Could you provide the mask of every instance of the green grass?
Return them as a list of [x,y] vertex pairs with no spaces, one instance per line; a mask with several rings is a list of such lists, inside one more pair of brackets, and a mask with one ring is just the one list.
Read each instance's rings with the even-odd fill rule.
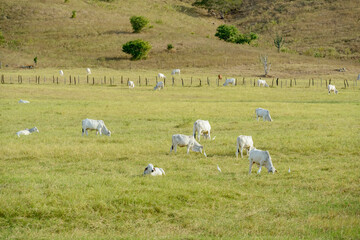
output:
[[[62,85],[6,84],[0,86],[0,234],[3,239],[184,239],[357,239],[360,235],[359,173],[360,125],[360,101],[359,88],[342,89],[338,95],[328,95],[324,88],[257,88],[242,86],[224,88],[220,87],[167,87],[162,91],[153,92],[151,87],[137,87],[131,90],[124,86],[74,86]],[[201,140],[208,157],[192,152],[187,156],[185,148],[178,148],[178,153],[169,155],[172,133],[192,134],[192,123],[198,119],[207,119],[211,122],[213,141]],[[254,165],[253,174],[248,176],[248,157],[235,159],[236,137],[241,134],[252,135],[257,148],[269,151],[278,174],[267,174],[265,168],[259,176]],[[111,137],[97,136],[92,131],[88,137],[81,137],[81,119],[88,118],[103,119],[112,133]],[[143,177],[142,172],[149,162],[166,170],[166,177]],[[254,120],[254,110],[258,107],[268,108],[274,121],[270,123]],[[15,133],[23,128],[37,126],[40,132],[18,138]],[[18,99],[30,100],[31,104],[17,104]],[[217,171],[216,164],[222,169],[222,174]],[[290,166],[291,173],[286,172]]]

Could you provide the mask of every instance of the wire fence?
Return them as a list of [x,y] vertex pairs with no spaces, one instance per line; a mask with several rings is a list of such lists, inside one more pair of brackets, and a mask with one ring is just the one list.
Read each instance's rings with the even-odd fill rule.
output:
[[[49,84],[60,85],[58,84],[67,85],[100,85],[123,86],[127,86],[129,81],[134,82],[136,86],[140,87],[143,86],[155,86],[160,81],[164,82],[164,85],[168,87],[171,86],[192,87],[213,86],[218,87],[223,86],[227,78],[195,77],[173,77],[169,79],[154,77],[147,77],[137,76],[139,77],[114,76],[92,77],[90,74],[85,77],[75,76],[71,75],[67,76],[42,76],[34,75],[36,76],[10,75],[7,76],[3,74],[1,76],[1,84]],[[300,87],[306,88],[315,87],[326,88],[330,84],[334,85],[338,84],[338,88],[358,87],[357,86],[359,80],[336,79],[318,79],[314,78],[306,79],[295,79],[297,78],[287,79],[273,78],[271,79],[267,78],[266,81],[269,87],[287,88]],[[243,86],[256,87],[260,86],[258,83],[258,78],[244,77],[235,78],[235,86]]]

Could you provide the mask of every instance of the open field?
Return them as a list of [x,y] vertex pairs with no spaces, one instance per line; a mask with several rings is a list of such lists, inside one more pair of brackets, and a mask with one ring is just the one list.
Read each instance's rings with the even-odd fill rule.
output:
[[[163,91],[153,92],[152,86],[129,89],[124,86],[28,84],[0,84],[0,91],[0,215],[0,239],[118,239],[122,238],[151,239],[329,239],[360,239],[360,162],[360,87],[342,89],[338,86],[341,93],[328,95],[325,87],[261,88],[242,86],[224,88],[212,86],[194,87],[166,87]],[[212,136],[217,136],[214,141],[201,140],[208,157],[192,152],[188,156],[184,148],[178,148],[178,153],[169,155],[172,133],[192,134],[192,123],[198,119],[208,119],[212,126]],[[255,147],[270,152],[277,174],[267,174],[264,168],[260,175],[255,174],[257,167],[253,166],[253,174],[248,176],[248,157],[235,159],[236,137],[241,134],[253,136]],[[103,119],[112,133],[112,137],[98,136],[93,132],[87,137],[81,137],[81,121],[85,118]],[[149,162],[166,170],[166,177],[143,177],[142,172]],[[253,111],[258,107],[269,109],[274,122],[256,122]],[[36,125],[40,132],[18,138],[16,132]],[[18,99],[30,100],[31,104],[17,104]],[[222,169],[222,174],[217,171],[216,164]]]

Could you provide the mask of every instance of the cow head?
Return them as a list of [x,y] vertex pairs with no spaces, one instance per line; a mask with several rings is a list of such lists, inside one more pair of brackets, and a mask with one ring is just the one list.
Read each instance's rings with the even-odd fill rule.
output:
[[203,147],[203,146],[199,144],[195,139],[194,141],[194,145],[193,143],[192,149],[194,152],[198,152],[202,153]]
[[102,132],[102,134],[104,134],[108,136],[111,136],[111,132],[112,131],[108,130],[104,125],[101,130]]
[[265,117],[266,120],[271,122],[272,120],[270,114],[268,113]]
[[143,175],[150,174],[155,171],[155,169],[153,165],[154,164],[148,164],[148,165],[144,170]]
[[266,83],[265,82],[265,87],[269,87],[270,86]]

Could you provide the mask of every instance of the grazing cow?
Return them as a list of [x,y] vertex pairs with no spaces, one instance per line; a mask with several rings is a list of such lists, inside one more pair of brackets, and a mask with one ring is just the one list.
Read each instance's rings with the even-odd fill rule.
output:
[[338,94],[338,91],[335,87],[335,85],[330,85],[329,83],[328,88],[328,93],[329,95],[331,91],[334,91],[335,94]]
[[263,117],[263,121],[272,121],[269,111],[265,109],[261,108],[257,108],[255,111],[257,120],[259,121],[259,117]]
[[111,131],[109,131],[105,125],[103,120],[83,119],[85,120],[82,120],[82,136],[84,135],[84,131],[88,136],[88,130],[96,130],[96,134],[100,133],[100,135],[104,134],[108,136],[111,136]]
[[164,84],[161,80],[159,83],[158,81],[155,87],[154,86],[154,90],[160,89],[159,90],[164,88]]
[[236,81],[235,78],[229,78],[231,79],[226,79],[225,84],[224,82],[223,86],[229,86],[227,85],[232,84],[234,87],[236,85]]
[[128,81],[128,84],[129,88],[134,88],[135,86],[134,82],[132,81]]
[[[247,154],[248,155],[249,155],[249,151],[253,148],[254,148],[252,136],[247,136],[241,135],[237,137],[237,141],[236,148],[237,146],[236,153],[236,158],[238,158],[238,155],[239,151],[241,154],[241,158],[243,158],[243,149],[246,148]],[[239,149],[240,147],[240,151]]]
[[150,175],[152,176],[165,175],[165,171],[161,168],[154,167],[153,164],[148,164],[148,165],[145,169],[143,173],[143,175],[151,174]]
[[259,174],[261,171],[262,166],[265,166],[268,170],[268,172],[273,172],[271,173],[277,172],[277,171],[273,165],[271,159],[270,155],[268,151],[264,151],[253,148],[250,152],[249,155],[249,164],[250,162],[249,169],[249,174],[251,174],[252,165],[255,163],[259,166],[259,169],[257,173]]
[[91,72],[90,68],[86,68],[87,74],[91,74]]
[[[180,134],[176,134],[172,136],[172,145],[170,149],[170,153],[171,153],[173,149],[176,154],[177,150],[177,146],[178,146],[182,147],[187,146],[187,154],[189,154],[189,151],[190,149],[195,152],[199,152],[202,153],[203,147],[203,146],[198,143],[193,136],[191,136]],[[204,149],[204,154],[205,158],[207,156]]]
[[180,76],[180,69],[173,69],[171,75],[175,75],[177,72]]
[[257,83],[260,88],[260,86],[269,87],[269,85],[265,82],[267,81],[259,79],[258,79]]
[[164,74],[160,73],[158,73],[158,77],[161,79],[166,79],[166,76]]
[[[200,136],[202,135],[207,139],[211,139],[210,133],[211,127],[208,120],[202,120],[198,119],[200,120],[196,120],[193,126],[193,135],[195,139],[196,137],[196,131],[198,134],[198,140],[200,143]],[[215,137],[214,138],[215,140]]]
[[20,99],[18,103],[31,103],[29,101]]
[[63,70],[60,70],[59,72],[60,76],[63,76],[64,74]]

